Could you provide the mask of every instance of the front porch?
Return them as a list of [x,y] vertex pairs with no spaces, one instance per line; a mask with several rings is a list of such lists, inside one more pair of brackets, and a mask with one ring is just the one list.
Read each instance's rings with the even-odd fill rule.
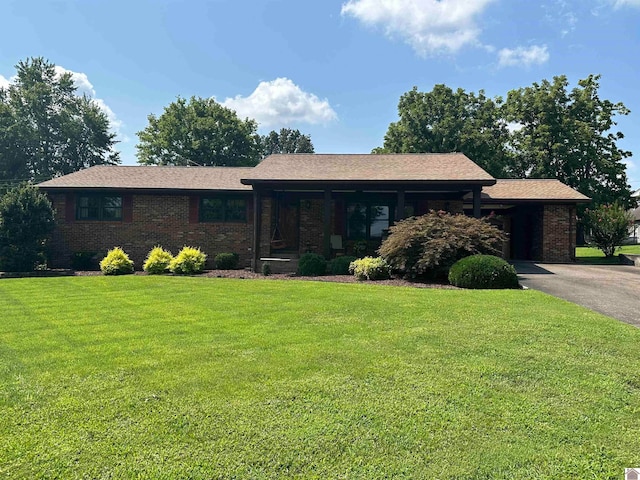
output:
[[392,225],[397,221],[410,216],[426,214],[429,210],[442,210],[454,213],[463,213],[463,197],[469,190],[414,191],[396,190],[336,190],[312,191],[267,190],[255,189],[254,194],[254,232],[258,232],[253,241],[254,271],[260,270],[263,258],[297,259],[301,254],[309,252],[321,254],[328,259],[341,255],[351,255],[355,256],[374,255]]

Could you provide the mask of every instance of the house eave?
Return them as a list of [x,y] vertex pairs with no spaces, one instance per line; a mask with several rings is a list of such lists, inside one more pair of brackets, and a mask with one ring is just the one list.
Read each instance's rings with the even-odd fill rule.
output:
[[392,190],[400,188],[412,188],[422,190],[426,188],[432,188],[439,189],[443,187],[450,188],[455,185],[458,189],[467,189],[478,186],[491,186],[497,183],[495,179],[450,180],[405,180],[399,179],[369,180],[365,179],[353,180],[317,180],[263,179],[242,179],[240,183],[257,187],[282,188],[299,188],[318,189],[323,190],[327,188],[339,188],[360,189],[368,187],[387,190]]
[[[545,198],[533,199],[511,198],[481,198],[481,205],[489,204],[493,205],[498,204],[507,204],[511,205],[524,204],[583,204],[590,203],[592,199],[563,199]],[[464,200],[464,208],[470,208],[472,203],[467,199]]]
[[125,187],[84,186],[72,186],[55,187],[41,186],[40,189],[48,193],[62,193],[85,192],[120,192],[132,194],[155,195],[198,195],[218,193],[222,194],[251,195],[252,191],[249,189],[218,189],[214,188],[210,189],[171,188],[147,188]]

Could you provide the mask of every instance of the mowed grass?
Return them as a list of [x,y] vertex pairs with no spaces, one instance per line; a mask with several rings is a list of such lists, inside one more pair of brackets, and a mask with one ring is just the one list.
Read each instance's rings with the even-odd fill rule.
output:
[[602,250],[595,247],[576,247],[576,259],[579,263],[598,264],[619,264],[620,262],[619,257],[618,259],[619,254],[640,254],[640,245],[625,245],[617,247],[617,248],[613,257],[606,258]]
[[621,478],[624,467],[640,466],[640,330],[536,291],[455,291],[314,282],[137,276],[99,277],[0,280],[0,478],[425,478],[456,479]]

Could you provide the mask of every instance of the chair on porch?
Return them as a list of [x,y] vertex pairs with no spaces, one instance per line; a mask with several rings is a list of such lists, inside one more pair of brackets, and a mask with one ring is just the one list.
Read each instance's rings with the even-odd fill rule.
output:
[[331,248],[332,256],[344,255],[345,251],[343,244],[343,240],[341,235],[330,235],[330,244]]

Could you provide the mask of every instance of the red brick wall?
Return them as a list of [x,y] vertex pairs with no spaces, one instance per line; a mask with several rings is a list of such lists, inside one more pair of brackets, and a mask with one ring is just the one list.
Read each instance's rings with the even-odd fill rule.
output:
[[[247,196],[247,223],[191,223],[189,216],[190,197],[179,195],[133,195],[131,221],[112,222],[94,221],[75,221],[75,208],[67,207],[67,196],[63,194],[51,194],[51,198],[56,212],[57,227],[52,238],[50,263],[53,268],[70,267],[70,255],[74,252],[97,252],[99,259],[110,249],[116,246],[122,247],[135,263],[136,269],[140,269],[149,251],[158,244],[175,254],[185,245],[198,247],[208,255],[207,267],[212,268],[214,255],[223,252],[234,252],[240,254],[240,266],[249,265],[251,257],[251,244],[253,232],[253,218],[251,197]],[[74,199],[71,194],[68,199]]]
[[[303,201],[300,210],[300,240],[299,249],[301,253],[309,251],[314,253],[323,254],[323,241],[324,237],[323,228],[324,204],[324,199],[310,199],[312,200]],[[331,225],[333,230],[334,223],[333,219],[335,211],[335,202],[332,201],[331,211],[332,215]]]
[[543,216],[542,255],[542,261],[547,262],[571,262],[575,260],[576,218],[576,210],[575,206],[569,205],[545,205]]

